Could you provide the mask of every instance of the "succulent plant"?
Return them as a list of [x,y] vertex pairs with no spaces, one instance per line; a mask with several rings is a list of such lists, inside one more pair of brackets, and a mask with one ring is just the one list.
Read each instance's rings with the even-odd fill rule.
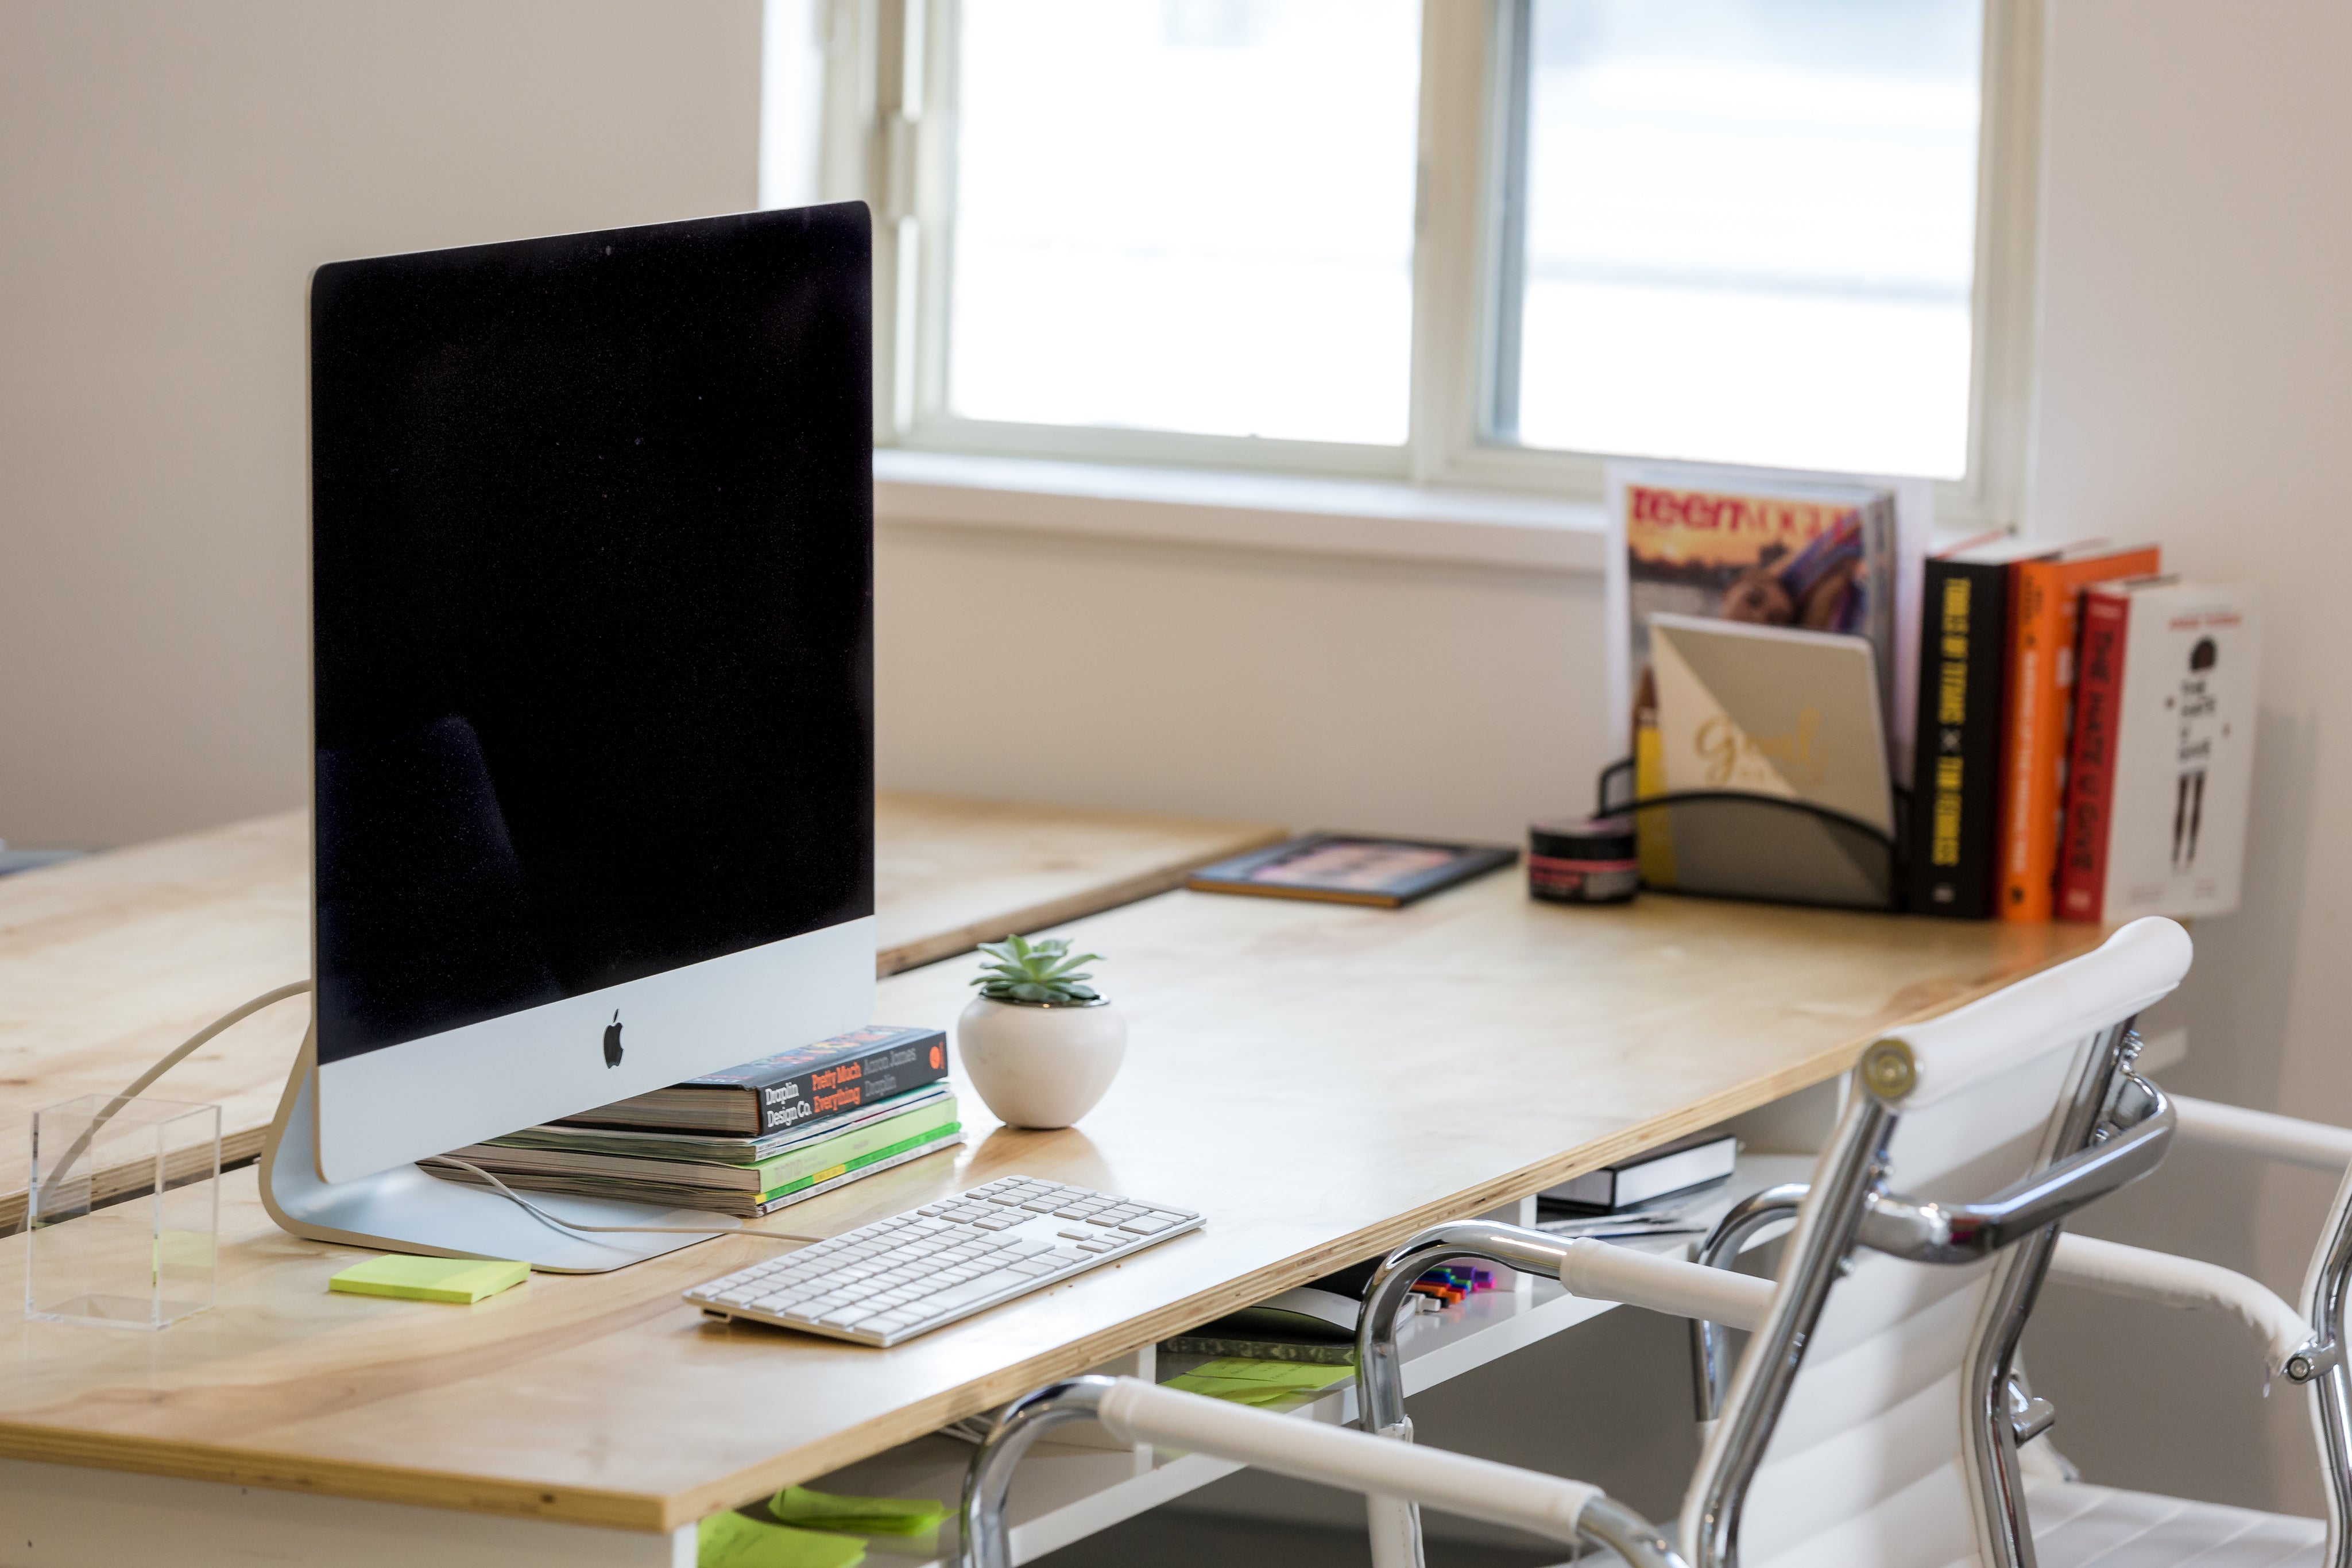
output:
[[971,983],[981,988],[982,996],[996,1001],[1050,1005],[1091,1002],[1098,999],[1098,993],[1084,982],[1092,977],[1078,967],[1099,960],[1099,954],[1070,955],[1066,939],[1051,938],[1034,943],[1016,934],[1001,942],[980,945],[979,951],[992,960]]

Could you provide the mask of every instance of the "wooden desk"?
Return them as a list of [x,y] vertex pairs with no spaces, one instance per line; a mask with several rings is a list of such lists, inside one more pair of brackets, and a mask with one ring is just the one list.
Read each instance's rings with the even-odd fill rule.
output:
[[[277,1233],[257,1208],[249,1171],[230,1178],[218,1310],[153,1337],[0,1322],[0,1456],[586,1526],[596,1540],[668,1531],[861,1458],[1394,1244],[1424,1225],[1478,1212],[1838,1072],[1885,1027],[1942,1010],[2096,944],[2093,926],[1950,923],[1654,897],[1595,911],[1533,904],[1506,873],[1396,912],[1175,892],[1081,921],[1075,928],[1132,1020],[1123,1076],[1080,1128],[1044,1134],[997,1128],[967,1092],[971,1144],[785,1211],[780,1228],[831,1233],[1016,1169],[1202,1209],[1208,1227],[1126,1262],[883,1353],[701,1319],[675,1292],[762,1252],[758,1243],[722,1239],[604,1277],[546,1277],[471,1310],[329,1295],[324,1281],[354,1254]],[[907,1023],[949,1025],[967,995],[961,966],[937,966],[883,981],[881,1014]],[[670,1563],[691,1533],[671,1533],[639,1559]],[[17,1258],[0,1253],[0,1301],[16,1289]]]
[[[309,971],[308,815],[298,810],[0,880],[0,1236],[22,1224],[30,1112],[84,1093],[114,1093],[182,1039],[234,1005]],[[877,972],[887,975],[972,947],[976,942],[1074,918],[1177,885],[1192,868],[1278,840],[1283,830],[1265,825],[1014,804],[887,791],[877,798]],[[308,1016],[306,1003],[288,1002],[240,1025],[173,1071],[156,1094],[223,1106],[224,1159],[234,1162],[257,1155]]]

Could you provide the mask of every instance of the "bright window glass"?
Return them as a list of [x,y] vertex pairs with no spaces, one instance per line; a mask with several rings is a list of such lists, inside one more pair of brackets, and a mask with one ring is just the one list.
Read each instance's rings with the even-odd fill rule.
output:
[[950,413],[977,419],[1385,444],[1402,443],[1408,420],[1420,12],[1416,0],[964,0],[957,43],[955,211],[949,307],[946,401]]
[[1981,29],[1980,0],[1532,0],[1524,172],[1524,261],[1516,386],[1505,353],[1497,423],[1528,446],[1954,477],[1967,467]]

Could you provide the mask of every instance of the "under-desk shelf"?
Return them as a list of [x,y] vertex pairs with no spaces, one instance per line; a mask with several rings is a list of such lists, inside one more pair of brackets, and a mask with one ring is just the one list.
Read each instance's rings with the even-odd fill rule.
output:
[[[1235,1472],[1241,1466],[1201,1454],[1175,1456],[1048,1439],[1035,1443],[1017,1472],[1010,1501],[1013,1561],[1031,1561]],[[1401,1345],[1408,1396],[1455,1378],[1615,1309],[1615,1303],[1574,1298],[1550,1279],[1522,1280],[1517,1288],[1484,1291],[1415,1321]],[[972,1447],[957,1439],[933,1434],[808,1483],[819,1490],[850,1494],[928,1497],[957,1508]],[[1696,1216],[1709,1226],[1734,1203],[1769,1186],[1807,1179],[1814,1162],[1811,1155],[1741,1155],[1734,1176]],[[952,1553],[953,1517],[936,1543],[872,1538],[870,1554],[909,1564],[935,1564]],[[1294,1417],[1345,1425],[1356,1418],[1353,1379],[1288,1413]],[[1694,1237],[1680,1235],[1622,1243],[1667,1255],[1682,1256]],[[1202,1364],[1212,1358],[1160,1356],[1151,1375],[1161,1381]],[[1759,1246],[1777,1233],[1769,1229],[1749,1243]]]

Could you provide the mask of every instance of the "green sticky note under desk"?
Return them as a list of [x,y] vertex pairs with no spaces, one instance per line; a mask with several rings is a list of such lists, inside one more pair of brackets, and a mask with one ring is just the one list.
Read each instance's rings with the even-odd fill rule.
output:
[[530,1267],[521,1261],[451,1259],[389,1254],[352,1266],[330,1278],[330,1291],[470,1305],[526,1281]]
[[698,1530],[698,1568],[855,1568],[866,1556],[865,1543],[853,1537],[761,1523],[732,1511],[702,1520]]
[[1168,1379],[1164,1385],[1252,1406],[1267,1406],[1296,1399],[1305,1403],[1331,1385],[1354,1375],[1352,1366],[1230,1358],[1213,1361],[1189,1373]]

